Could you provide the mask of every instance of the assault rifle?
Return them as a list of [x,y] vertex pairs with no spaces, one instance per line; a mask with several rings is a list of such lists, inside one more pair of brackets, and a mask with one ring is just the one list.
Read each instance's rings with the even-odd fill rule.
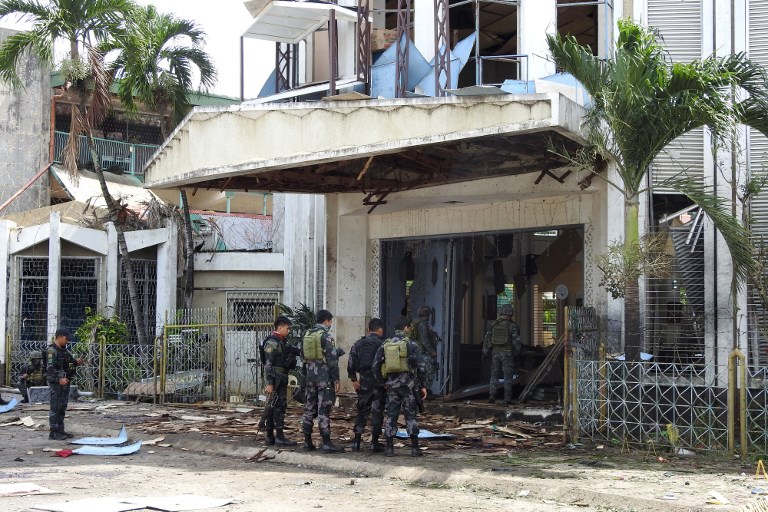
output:
[[416,408],[418,413],[423,414],[424,412],[424,404],[423,399],[421,393],[421,387],[413,387],[412,391],[415,401]]
[[278,393],[274,390],[267,398],[265,406],[263,411],[260,417],[257,427],[256,435],[258,435],[262,429],[266,427],[267,420],[271,415],[278,398]]

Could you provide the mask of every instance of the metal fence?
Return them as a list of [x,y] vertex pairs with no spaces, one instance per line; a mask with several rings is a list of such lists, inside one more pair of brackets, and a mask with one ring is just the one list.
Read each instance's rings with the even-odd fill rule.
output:
[[[95,396],[152,401],[157,403],[242,402],[258,397],[262,387],[258,344],[272,331],[277,296],[263,291],[258,302],[248,301],[243,297],[236,297],[241,310],[225,315],[223,307],[178,312],[171,318],[167,318],[162,332],[150,345],[141,345],[126,339],[124,343],[109,343],[102,337],[92,340],[78,340],[71,348],[77,357],[83,357],[86,363],[79,368],[73,382],[80,390],[93,392]],[[11,336],[6,341],[6,353],[9,354],[6,377],[9,383],[17,383],[20,372],[33,350],[43,350],[47,343],[43,340],[26,340]],[[243,308],[256,304],[258,311],[243,312]]]
[[[144,167],[151,158],[159,146],[150,144],[139,144],[99,138],[94,137],[98,154],[101,158],[100,165],[105,170],[110,170],[133,175],[143,181],[144,173]],[[54,135],[54,161],[58,163],[62,162],[62,154],[69,137],[68,133],[56,131]],[[77,158],[78,164],[84,166],[92,165],[92,160],[85,136],[81,135],[79,152]]]
[[743,459],[750,453],[764,453],[768,448],[768,375],[765,369],[754,369],[747,366],[744,354],[737,350],[732,352],[726,364],[719,365],[642,362],[629,362],[608,358],[601,349],[598,359],[582,358],[577,347],[568,347],[566,351],[566,398],[564,415],[568,437],[574,442],[584,437],[592,441],[638,446],[648,450],[659,449],[709,451],[730,454],[739,453]]

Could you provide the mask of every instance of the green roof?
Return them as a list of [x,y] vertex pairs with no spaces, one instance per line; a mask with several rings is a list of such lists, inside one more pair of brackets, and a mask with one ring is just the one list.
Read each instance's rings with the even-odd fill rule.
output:
[[[188,99],[191,105],[196,106],[222,106],[240,104],[240,99],[221,95],[193,92],[188,95]],[[64,78],[62,72],[51,72],[51,87],[60,87],[64,85]],[[117,85],[113,83],[109,90],[116,95],[117,92]]]

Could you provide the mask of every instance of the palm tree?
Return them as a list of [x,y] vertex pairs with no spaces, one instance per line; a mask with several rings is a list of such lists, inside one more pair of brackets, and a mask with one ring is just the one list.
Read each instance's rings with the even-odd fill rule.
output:
[[194,71],[196,70],[201,89],[206,89],[216,83],[216,70],[209,56],[202,48],[205,42],[205,34],[194,22],[177,18],[172,15],[158,13],[154,6],[147,6],[134,12],[123,36],[108,41],[101,47],[105,51],[118,51],[117,56],[110,67],[116,78],[120,101],[130,111],[138,111],[137,100],[162,116],[161,131],[164,140],[172,128],[187,114],[191,107],[188,97],[193,88]]
[[[586,115],[588,144],[581,155],[574,155],[572,159],[593,171],[595,156],[614,162],[621,183],[609,183],[623,195],[625,204],[624,251],[635,254],[640,243],[638,210],[645,177],[655,158],[676,138],[696,128],[708,126],[717,144],[731,136],[735,124],[742,122],[766,131],[765,71],[741,54],[720,58],[714,56],[689,63],[671,63],[653,31],[626,20],[620,20],[618,40],[612,56],[604,61],[594,56],[590,48],[578,44],[574,37],[548,36],[548,45],[558,68],[573,75],[592,96],[593,102]],[[734,291],[751,274],[754,264],[747,231],[737,220],[723,201],[707,192],[702,184],[682,180],[667,184],[688,197],[708,215],[725,239],[733,262]],[[624,316],[626,357],[628,361],[638,361],[641,343],[638,274],[629,280],[624,290],[625,307]],[[740,102],[736,91],[750,94],[749,99]]]
[[[124,35],[108,41],[100,47],[103,52],[117,51],[117,55],[110,68],[117,82],[119,99],[129,112],[138,110],[137,101],[161,115],[161,135],[165,140],[172,129],[187,113],[191,107],[188,98],[193,86],[193,72],[196,68],[200,87],[205,90],[216,82],[216,70],[209,56],[202,48],[205,42],[205,34],[194,22],[158,13],[154,6],[136,9],[129,21]],[[181,194],[183,214],[186,264],[184,293],[186,309],[191,309],[194,286],[194,255],[191,222],[186,191],[182,187]]]
[[53,66],[54,47],[57,42],[69,43],[69,56],[61,65],[67,87],[77,92],[78,104],[73,105],[69,136],[63,160],[68,171],[74,174],[77,169],[76,156],[79,150],[80,134],[85,134],[95,171],[111,218],[117,231],[118,247],[126,272],[130,299],[139,343],[146,344],[147,340],[141,306],[123,229],[123,221],[129,212],[110,195],[91,130],[101,122],[108,111],[111,97],[109,92],[110,78],[105,66],[102,53],[96,47],[119,33],[136,7],[131,0],[50,0],[46,5],[34,0],[0,0],[0,17],[17,16],[31,23],[32,29],[8,36],[0,47],[0,79],[14,87],[22,87],[17,70],[19,61],[31,53],[44,65]]

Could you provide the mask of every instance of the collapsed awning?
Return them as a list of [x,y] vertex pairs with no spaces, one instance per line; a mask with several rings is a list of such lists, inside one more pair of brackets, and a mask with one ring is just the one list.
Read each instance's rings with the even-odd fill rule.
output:
[[243,2],[255,20],[242,36],[246,37],[292,44],[299,43],[328,22],[331,12],[335,12],[335,17],[337,21],[357,22],[357,13],[351,9],[334,4],[322,2],[279,0],[252,0]]
[[319,193],[349,192],[386,193],[503,176],[548,172],[569,165],[563,158],[548,149],[552,146],[574,150],[584,141],[579,131],[584,109],[559,94],[456,97],[253,105],[195,109],[164,144],[146,168],[145,186],[151,188],[171,188],[185,186],[203,189]]

